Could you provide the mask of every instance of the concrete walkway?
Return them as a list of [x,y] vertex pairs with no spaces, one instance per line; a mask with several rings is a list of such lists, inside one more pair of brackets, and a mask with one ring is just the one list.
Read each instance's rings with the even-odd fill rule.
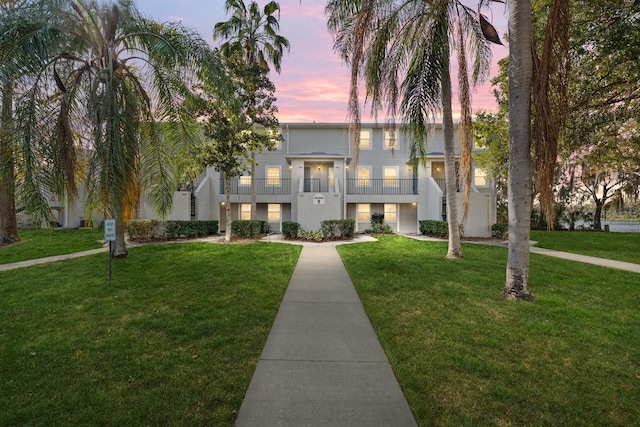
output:
[[104,252],[108,252],[108,247],[104,247],[102,248],[94,249],[85,251],[48,257],[28,260],[24,261],[6,264],[0,264],[0,271],[5,271],[37,265],[50,263],[60,261],[91,255]]
[[415,420],[344,266],[333,245],[315,246],[304,245],[297,264],[236,420],[236,427],[263,426],[416,426]]

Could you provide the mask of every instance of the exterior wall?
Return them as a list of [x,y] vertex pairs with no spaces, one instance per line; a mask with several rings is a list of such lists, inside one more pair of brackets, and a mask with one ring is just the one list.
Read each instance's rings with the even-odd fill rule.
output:
[[[346,218],[357,219],[357,203],[371,204],[370,213],[384,213],[384,204],[396,204],[397,222],[390,224],[394,230],[403,233],[418,233],[418,221],[426,219],[442,219],[442,204],[443,192],[438,182],[444,181],[443,138],[441,126],[435,126],[428,139],[428,160],[426,166],[409,163],[409,140],[400,127],[397,128],[397,140],[393,150],[384,146],[385,124],[362,124],[362,130],[369,132],[371,145],[369,149],[362,147],[357,157],[353,156],[349,126],[345,124],[282,124],[283,143],[275,150],[256,154],[255,180],[257,189],[257,219],[266,221],[268,217],[268,203],[281,204],[280,221],[270,223],[274,232],[280,231],[282,221],[296,221],[305,229],[318,229],[322,220]],[[196,219],[219,219],[222,232],[225,226],[224,209],[225,196],[220,173],[209,167],[194,192],[196,203]],[[490,234],[490,227],[495,220],[495,191],[490,186],[478,189],[472,196],[472,208],[465,232],[466,236]],[[238,182],[230,194],[233,219],[239,219],[239,203],[251,203],[250,185],[241,186]],[[187,217],[190,213],[190,201],[185,197],[185,204],[176,203],[176,210],[170,217]],[[280,181],[275,186],[267,178],[267,167],[278,167]],[[358,167],[368,167],[370,184],[364,186],[358,179]],[[356,224],[358,232],[370,228],[370,220]],[[141,214],[152,218],[151,213],[141,208]],[[385,177],[385,167],[395,175]],[[322,196],[325,204],[313,203]],[[460,150],[456,140],[456,151]]]
[[[470,193],[470,200],[469,214],[464,229],[464,236],[471,237],[491,237],[491,227],[496,221],[496,211],[495,202],[489,193]],[[459,219],[462,220],[463,208],[463,197],[462,193],[458,193],[458,205]]]
[[340,195],[336,193],[299,193],[297,198],[298,214],[296,222],[300,223],[301,227],[306,230],[316,230],[320,229],[322,220],[340,219],[343,218],[342,212],[343,208],[342,201]]

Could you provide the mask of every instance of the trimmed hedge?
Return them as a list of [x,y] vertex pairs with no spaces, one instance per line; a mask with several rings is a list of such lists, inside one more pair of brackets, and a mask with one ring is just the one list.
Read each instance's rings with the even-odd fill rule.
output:
[[448,236],[448,225],[446,221],[438,220],[423,220],[419,221],[420,234],[427,235],[436,237],[447,238]]
[[502,223],[496,223],[491,226],[491,231],[492,237],[505,239],[508,238],[508,223],[504,222]]
[[298,236],[298,232],[300,229],[300,224],[296,222],[290,221],[283,221],[282,226],[282,233],[285,239],[290,239],[295,238]]
[[130,220],[127,224],[126,229],[130,240],[138,242],[160,241],[178,239],[186,239],[214,235],[218,233],[218,220],[202,221],[169,221],[147,220]]
[[330,239],[348,239],[353,238],[355,227],[355,219],[342,219],[340,220],[326,220],[321,222],[321,230],[325,238]]
[[264,221],[254,220],[233,220],[231,226],[231,234],[233,237],[244,238],[249,238],[257,236],[262,234]]

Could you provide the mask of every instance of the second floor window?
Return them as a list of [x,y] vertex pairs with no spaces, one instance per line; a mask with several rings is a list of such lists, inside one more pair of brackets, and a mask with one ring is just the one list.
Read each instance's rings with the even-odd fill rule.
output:
[[279,166],[266,166],[267,185],[272,186],[279,186],[281,185],[280,180],[281,170]]
[[246,176],[240,176],[239,179],[239,185],[243,186],[247,186],[251,185],[251,176],[248,176],[244,175]]
[[384,180],[384,185],[387,186],[398,186],[398,175],[399,171],[398,167],[385,167],[383,168]]
[[371,167],[361,166],[357,168],[357,185],[360,186],[370,186],[371,184],[370,180],[371,178]]

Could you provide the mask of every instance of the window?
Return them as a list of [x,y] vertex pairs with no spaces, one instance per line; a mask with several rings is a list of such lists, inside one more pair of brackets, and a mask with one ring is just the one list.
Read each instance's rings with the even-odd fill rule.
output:
[[281,218],[281,205],[279,204],[268,204],[268,222],[279,222]]
[[399,168],[397,167],[383,167],[384,182],[384,186],[392,186],[397,187],[399,184],[398,180]]
[[397,130],[393,129],[394,130],[385,130],[384,137],[384,149],[392,149],[397,148],[398,145]]
[[281,170],[279,166],[267,166],[266,168],[267,184],[269,186],[281,186],[280,179]]
[[370,204],[358,204],[357,207],[357,216],[358,222],[369,222],[371,218],[370,211]]
[[243,220],[250,220],[251,218],[251,204],[241,204],[240,207],[240,219]]
[[239,185],[244,186],[250,186],[251,184],[251,176],[244,175],[246,176],[240,176],[239,179]]
[[360,133],[360,139],[359,148],[362,150],[369,150],[372,148],[371,143],[371,130],[361,130]]
[[488,185],[486,174],[486,171],[478,167],[474,167],[474,185],[477,187],[484,187]]
[[357,168],[357,185],[360,186],[370,186],[371,184],[371,167],[366,166],[362,166]]
[[397,222],[397,205],[395,204],[384,204],[384,220],[387,222]]

